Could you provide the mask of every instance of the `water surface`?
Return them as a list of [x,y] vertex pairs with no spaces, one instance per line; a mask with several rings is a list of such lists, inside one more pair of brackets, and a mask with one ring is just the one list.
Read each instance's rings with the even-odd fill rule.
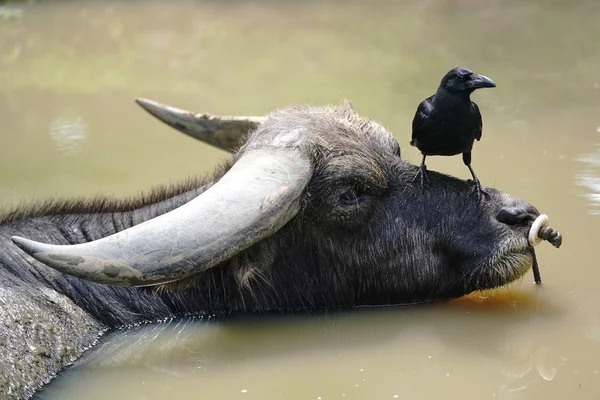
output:
[[[544,286],[536,287],[530,274],[510,287],[428,306],[373,309],[324,315],[177,321],[110,333],[97,348],[38,395],[41,400],[122,398],[135,399],[239,398],[244,399],[391,399],[395,398],[496,399],[600,398],[600,278],[598,237],[600,200],[600,4],[595,1],[379,1],[265,2],[150,1],[120,2],[108,0],[12,5],[21,11],[0,22],[0,206],[3,210],[34,199],[104,195],[126,196],[209,170],[228,155],[170,130],[139,110],[132,100],[140,95],[189,109],[220,114],[261,115],[277,107],[298,103],[338,103],[348,97],[360,113],[375,119],[393,131],[407,160],[419,163],[419,153],[408,146],[411,119],[417,104],[434,91],[443,73],[458,64],[494,78],[499,87],[474,94],[484,116],[483,140],[475,145],[472,164],[484,185],[495,187],[535,204],[566,237],[560,251],[545,243],[537,250]],[[468,179],[469,174],[459,158],[430,157],[427,167]]]

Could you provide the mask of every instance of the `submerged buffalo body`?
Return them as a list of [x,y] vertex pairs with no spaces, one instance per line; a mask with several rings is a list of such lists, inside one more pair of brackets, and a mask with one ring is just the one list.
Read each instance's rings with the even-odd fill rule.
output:
[[[0,360],[0,392],[16,397],[27,397],[91,345],[108,328],[187,314],[332,309],[365,305],[403,304],[455,298],[476,290],[501,286],[522,276],[532,265],[533,251],[526,237],[532,222],[539,214],[532,205],[488,187],[489,199],[477,203],[467,182],[433,172],[429,174],[430,186],[424,191],[412,182],[418,168],[401,159],[398,143],[382,125],[358,116],[347,102],[339,107],[294,107],[277,111],[262,119],[246,121],[250,134],[229,163],[218,168],[212,176],[189,181],[181,185],[156,189],[141,198],[125,200],[104,199],[42,203],[0,215]],[[229,150],[235,143],[210,135],[202,139]],[[206,119],[202,129],[218,133],[224,126]],[[201,121],[186,120],[182,113],[178,128],[192,134],[188,125]]]

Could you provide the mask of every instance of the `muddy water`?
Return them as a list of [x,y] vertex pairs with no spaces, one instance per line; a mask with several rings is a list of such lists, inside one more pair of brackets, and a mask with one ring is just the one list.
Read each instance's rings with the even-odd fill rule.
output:
[[[132,100],[140,95],[194,110],[228,114],[258,115],[291,103],[338,103],[343,96],[351,99],[359,112],[383,123],[394,132],[408,161],[419,162],[419,154],[408,146],[411,118],[418,102],[433,92],[442,74],[455,65],[464,65],[493,78],[499,87],[474,94],[484,115],[484,136],[475,146],[473,166],[484,184],[501,189],[535,204],[566,237],[560,251],[546,244],[537,250],[544,284],[536,288],[531,274],[508,288],[429,306],[374,309],[326,315],[179,321],[114,332],[104,338],[101,345],[37,396],[41,400],[122,398],[135,399],[239,398],[244,399],[391,399],[395,398],[496,399],[600,398],[600,279],[598,235],[600,200],[600,4],[595,1],[552,2],[415,0],[399,2],[173,2],[46,2],[21,6],[0,21],[0,205],[5,209],[36,198],[134,194],[153,185],[177,181],[208,170],[227,155],[169,130],[138,110]],[[428,167],[466,178],[470,176],[459,157],[430,159]]]

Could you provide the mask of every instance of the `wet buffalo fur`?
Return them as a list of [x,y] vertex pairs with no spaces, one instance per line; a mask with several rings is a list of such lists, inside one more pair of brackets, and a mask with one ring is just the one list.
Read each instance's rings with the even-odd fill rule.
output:
[[469,197],[470,187],[466,182],[433,172],[429,174],[431,188],[424,192],[411,184],[417,168],[401,160],[398,143],[388,131],[379,124],[357,116],[349,104],[339,107],[295,107],[277,111],[251,135],[242,150],[253,147],[269,147],[279,132],[298,131],[303,139],[295,146],[308,154],[314,165],[314,174],[302,197],[301,211],[282,229],[227,261],[195,276],[174,283],[146,288],[126,288],[102,285],[58,273],[27,256],[10,242],[10,236],[17,235],[47,243],[74,244],[98,239],[135,225],[176,208],[198,195],[227,171],[235,159],[218,167],[213,174],[174,186],[161,187],[137,198],[122,200],[106,199],[46,202],[19,208],[0,217],[0,287],[33,291],[46,287],[63,294],[101,323],[111,327],[165,318],[183,314],[315,310],[358,306],[423,302],[457,297],[478,289],[500,286],[525,273],[524,258],[517,249],[526,230],[496,223],[494,217],[499,210],[518,201],[490,188],[491,199],[480,205]]

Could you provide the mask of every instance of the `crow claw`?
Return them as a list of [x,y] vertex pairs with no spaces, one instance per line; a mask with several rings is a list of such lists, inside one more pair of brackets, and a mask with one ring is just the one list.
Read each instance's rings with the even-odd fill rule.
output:
[[419,176],[420,180],[421,190],[424,190],[426,184],[428,185],[430,184],[429,180],[427,176],[427,168],[425,165],[421,165],[417,173],[414,177],[412,182],[414,183],[414,182]]
[[469,180],[467,181],[473,184],[473,185],[471,189],[471,193],[475,195],[478,202],[480,202],[484,197],[487,201],[490,197],[490,195],[482,188],[480,183],[479,180]]

